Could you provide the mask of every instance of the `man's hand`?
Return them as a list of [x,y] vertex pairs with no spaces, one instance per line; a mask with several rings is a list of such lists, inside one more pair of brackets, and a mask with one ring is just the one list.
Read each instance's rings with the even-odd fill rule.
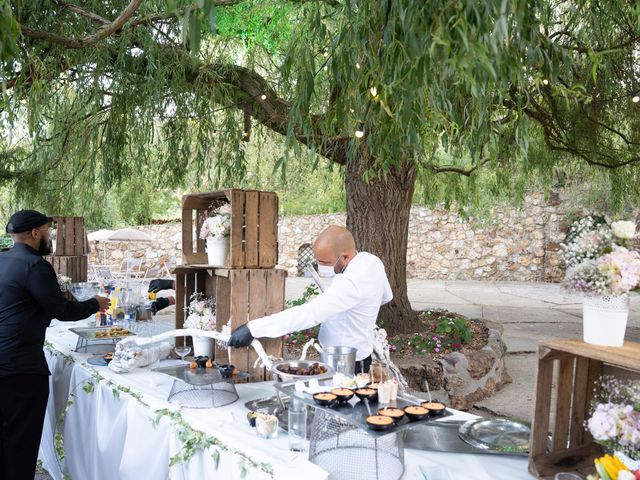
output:
[[156,314],[158,311],[163,309],[171,305],[169,298],[164,297],[160,297],[151,303],[151,307],[154,314]]
[[171,279],[153,279],[150,283],[148,290],[148,292],[157,292],[163,290],[174,289],[174,281]]
[[231,347],[237,347],[235,348],[245,347],[250,345],[254,338],[251,333],[247,325],[246,324],[239,327],[233,331],[230,337],[228,344]]
[[111,302],[109,298],[103,297],[97,295],[93,297],[98,301],[99,307],[98,311],[102,312],[107,310],[110,306]]

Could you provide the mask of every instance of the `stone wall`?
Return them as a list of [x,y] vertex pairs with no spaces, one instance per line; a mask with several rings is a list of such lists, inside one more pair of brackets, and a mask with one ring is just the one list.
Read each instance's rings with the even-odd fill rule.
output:
[[[463,219],[455,212],[441,207],[433,209],[417,206],[412,208],[410,220],[407,259],[408,276],[417,278],[463,280],[557,281],[561,279],[563,269],[558,247],[564,236],[561,223],[564,214],[557,196],[547,201],[539,193],[528,196],[522,208],[495,208],[485,221]],[[329,224],[345,225],[346,215],[342,214],[284,217],[280,219],[278,231],[279,245],[279,266],[287,269],[290,275],[297,275],[298,256],[301,248],[312,243],[316,235]],[[138,227],[155,238],[154,243],[131,243],[129,256],[142,258],[147,266],[157,266],[168,261],[173,265],[181,263],[180,223]],[[103,264],[103,249],[106,249],[106,264],[118,265],[127,253],[127,243],[94,243],[90,261]]]

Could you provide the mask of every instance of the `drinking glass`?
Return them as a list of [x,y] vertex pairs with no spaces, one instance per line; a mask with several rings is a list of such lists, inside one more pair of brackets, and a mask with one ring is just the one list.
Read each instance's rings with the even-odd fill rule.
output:
[[297,452],[304,452],[307,448],[307,411],[306,407],[296,410],[290,409],[288,413],[288,430],[289,450]]
[[180,357],[183,362],[184,362],[184,357],[187,355],[191,352],[191,347],[187,345],[186,346],[186,341],[185,341],[182,346],[175,346],[174,350]]
[[561,472],[560,472],[555,475],[554,480],[584,480],[584,477],[581,475],[573,473]]

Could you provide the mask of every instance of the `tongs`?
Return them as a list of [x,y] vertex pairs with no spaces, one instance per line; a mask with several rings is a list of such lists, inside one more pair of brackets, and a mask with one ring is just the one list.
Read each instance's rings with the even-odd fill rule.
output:
[[[204,337],[211,338],[222,344],[227,345],[231,336],[227,333],[215,331],[208,331],[196,329],[175,329],[160,334],[149,337],[133,336],[125,338],[120,342],[122,345],[131,344],[142,346],[166,340],[170,338],[190,336],[195,337]],[[267,369],[271,370],[273,363],[267,354],[259,340],[255,339],[251,342],[251,347],[255,350],[258,355],[259,359]]]

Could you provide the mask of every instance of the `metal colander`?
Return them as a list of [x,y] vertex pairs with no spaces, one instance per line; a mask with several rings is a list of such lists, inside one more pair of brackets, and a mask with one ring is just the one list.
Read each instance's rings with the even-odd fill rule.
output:
[[359,478],[364,478],[368,480],[397,480],[404,474],[404,455],[403,432],[395,433],[374,437],[365,430],[320,409],[316,409],[311,432],[309,455],[309,460],[329,472],[331,480],[351,480]]

